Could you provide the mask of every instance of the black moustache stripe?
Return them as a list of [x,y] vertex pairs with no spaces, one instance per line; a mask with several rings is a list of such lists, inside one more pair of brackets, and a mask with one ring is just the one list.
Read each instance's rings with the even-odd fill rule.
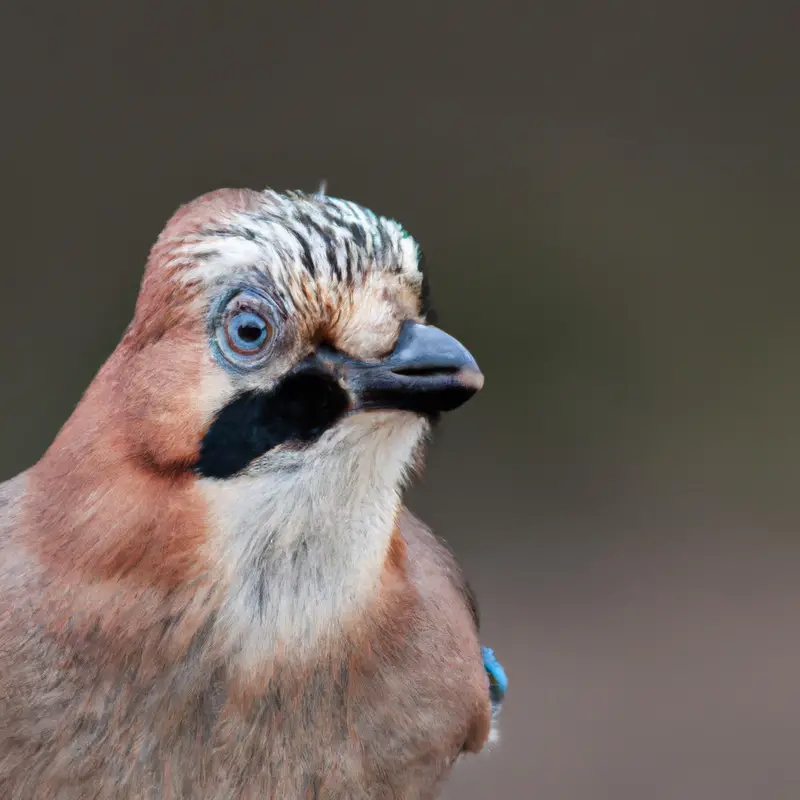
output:
[[279,445],[290,442],[306,444],[314,441],[346,413],[350,402],[347,393],[328,375],[306,372],[289,375],[271,392],[248,391],[240,394],[218,412],[201,442],[200,453],[195,469],[201,476],[220,479],[232,477],[239,473],[256,459]]

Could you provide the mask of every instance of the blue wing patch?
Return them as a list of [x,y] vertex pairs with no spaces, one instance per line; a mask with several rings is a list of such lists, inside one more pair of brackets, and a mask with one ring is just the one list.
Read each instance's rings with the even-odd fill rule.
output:
[[496,658],[492,649],[486,647],[482,647],[482,651],[484,667],[489,678],[490,694],[493,710],[496,714],[499,711],[506,694],[508,683],[506,674],[502,666]]

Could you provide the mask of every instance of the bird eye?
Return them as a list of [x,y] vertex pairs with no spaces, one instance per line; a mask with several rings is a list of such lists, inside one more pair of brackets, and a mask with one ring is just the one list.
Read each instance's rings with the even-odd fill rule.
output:
[[265,298],[254,292],[242,291],[230,299],[217,317],[216,338],[217,347],[229,362],[241,365],[254,366],[262,361],[261,357],[267,349],[273,337],[274,328],[271,322],[272,317],[270,304]]
[[258,353],[269,338],[269,327],[266,321],[260,316],[254,313],[246,311],[242,311],[237,313],[226,322],[225,329],[225,334],[228,344],[233,351],[241,355],[252,355]]

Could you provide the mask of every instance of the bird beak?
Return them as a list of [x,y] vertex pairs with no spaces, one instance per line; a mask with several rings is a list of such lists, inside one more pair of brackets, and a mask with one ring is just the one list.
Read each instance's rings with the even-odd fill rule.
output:
[[355,410],[401,410],[427,414],[434,414],[458,408],[483,387],[484,377],[473,357],[463,345],[453,337],[436,327],[409,321],[405,321],[394,349],[384,360],[368,362],[351,359],[327,347],[320,348],[316,357],[338,375],[352,396]]

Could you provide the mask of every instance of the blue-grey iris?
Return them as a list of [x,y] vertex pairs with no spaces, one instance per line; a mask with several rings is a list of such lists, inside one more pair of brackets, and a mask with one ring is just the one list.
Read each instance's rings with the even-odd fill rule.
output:
[[234,352],[244,355],[251,355],[256,353],[264,346],[269,334],[269,329],[265,320],[256,314],[248,311],[240,311],[226,321],[226,337],[229,345]]

